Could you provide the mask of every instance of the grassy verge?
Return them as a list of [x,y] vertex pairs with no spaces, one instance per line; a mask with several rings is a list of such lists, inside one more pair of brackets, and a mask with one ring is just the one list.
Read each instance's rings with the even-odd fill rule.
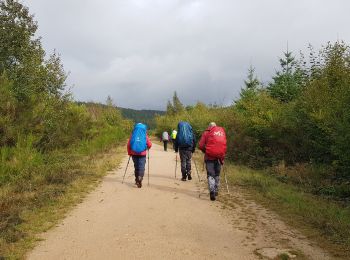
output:
[[228,165],[226,167],[230,184],[242,187],[244,191],[248,192],[253,198],[265,206],[273,210],[283,217],[286,222],[297,228],[313,239],[319,242],[320,245],[328,250],[336,256],[345,257],[350,257],[350,207],[341,205],[336,202],[312,195],[293,185],[280,182],[274,177],[262,171],[256,171],[243,167]]
[[90,191],[96,186],[104,175],[118,164],[123,156],[119,156],[124,149],[117,144],[124,144],[125,134],[120,130],[103,133],[91,140],[65,150],[56,151],[49,154],[42,154],[37,152],[29,146],[25,147],[17,147],[10,151],[1,151],[3,165],[0,168],[3,178],[0,188],[0,258],[22,259],[25,255],[35,244],[38,239],[36,235],[56,225],[59,220]]

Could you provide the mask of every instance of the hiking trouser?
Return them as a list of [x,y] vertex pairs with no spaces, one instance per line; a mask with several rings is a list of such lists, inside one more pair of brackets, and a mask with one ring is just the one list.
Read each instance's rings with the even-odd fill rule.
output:
[[133,155],[132,158],[134,164],[135,174],[135,181],[142,181],[145,172],[146,156]]
[[206,166],[208,182],[209,190],[211,192],[218,192],[220,183],[220,177],[221,165],[219,161],[220,160],[206,160],[205,162]]
[[181,167],[182,177],[185,178],[186,178],[187,175],[191,175],[191,165],[192,151],[188,150],[183,150],[179,149],[180,158],[181,162]]
[[164,151],[167,151],[167,147],[168,141],[167,140],[163,140],[164,147]]

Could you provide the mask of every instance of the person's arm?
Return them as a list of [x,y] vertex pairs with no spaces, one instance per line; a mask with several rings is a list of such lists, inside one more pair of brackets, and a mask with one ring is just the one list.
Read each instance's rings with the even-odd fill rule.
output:
[[194,153],[196,148],[196,138],[194,134],[193,133],[193,138],[192,149],[192,153]]
[[131,138],[129,138],[127,145],[127,150],[129,156],[131,154],[131,150],[130,143]]
[[149,150],[152,146],[152,143],[149,137],[148,136],[147,134],[146,139],[147,147]]
[[202,135],[199,143],[199,149],[204,153],[205,153],[206,145],[206,132],[207,134],[206,130]]

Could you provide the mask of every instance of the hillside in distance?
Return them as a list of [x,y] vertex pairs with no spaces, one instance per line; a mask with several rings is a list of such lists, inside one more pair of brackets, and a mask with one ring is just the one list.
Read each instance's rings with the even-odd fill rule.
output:
[[[145,109],[141,110],[132,109],[128,108],[116,107],[116,109],[119,109],[122,114],[123,118],[129,119],[135,122],[135,123],[140,122],[145,123],[148,127],[150,129],[154,129],[156,126],[155,121],[154,119],[156,115],[164,115],[166,111],[154,110],[149,110]],[[104,107],[108,106],[106,104],[91,102],[77,102],[77,104],[82,104],[88,107],[91,106],[99,106]]]
[[153,129],[156,127],[154,119],[156,115],[164,115],[166,111],[154,110],[137,110],[128,108],[124,108],[118,107],[120,110],[124,118],[126,118],[132,120],[136,123],[136,122],[140,122],[144,123],[148,125],[149,129]]

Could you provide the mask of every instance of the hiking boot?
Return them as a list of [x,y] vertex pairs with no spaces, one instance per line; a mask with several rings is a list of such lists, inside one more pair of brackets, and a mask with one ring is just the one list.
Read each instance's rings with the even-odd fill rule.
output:
[[210,199],[211,201],[215,201],[216,200],[215,195],[215,193],[214,192],[210,192]]
[[182,181],[186,181],[186,177],[182,177],[181,180]]
[[140,188],[142,187],[142,183],[143,177],[139,176],[138,178],[138,182],[137,187]]
[[188,180],[192,180],[191,174],[188,174]]

